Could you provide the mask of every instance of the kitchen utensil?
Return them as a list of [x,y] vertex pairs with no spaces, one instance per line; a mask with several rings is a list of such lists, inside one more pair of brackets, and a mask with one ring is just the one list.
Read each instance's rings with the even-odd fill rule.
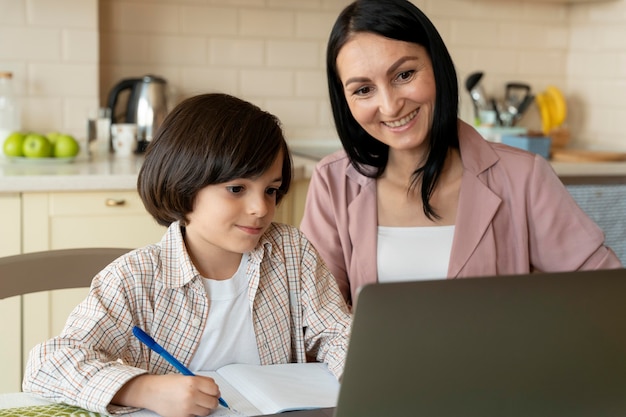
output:
[[517,108],[515,108],[513,115],[512,122],[513,127],[521,118],[528,108],[534,101],[535,97],[531,94],[527,94]]
[[492,98],[491,98],[490,102],[493,110],[495,112],[496,118],[496,125],[501,126],[502,126],[502,121],[499,108],[498,107],[496,99]]
[[505,105],[508,111],[513,114],[517,114],[520,105],[526,98],[530,94],[531,88],[528,84],[519,82],[508,82],[505,86]]
[[[124,79],[117,83],[111,90],[108,97],[107,107],[111,109],[111,124],[122,123],[137,124],[137,152],[143,152],[167,114],[166,80],[160,77],[152,75],[147,75],[140,78],[134,78]],[[128,99],[123,109],[121,116],[116,110],[120,94],[129,89]]]
[[483,76],[483,72],[476,72],[471,74],[470,74],[466,80],[466,88],[470,95],[472,99],[475,112],[476,121],[480,121],[479,115],[481,110],[488,110],[489,108],[486,95],[480,81]]

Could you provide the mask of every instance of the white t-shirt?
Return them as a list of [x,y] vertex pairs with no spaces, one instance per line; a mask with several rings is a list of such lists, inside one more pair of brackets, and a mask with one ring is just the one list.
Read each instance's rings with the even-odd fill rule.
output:
[[415,227],[394,227],[378,226],[377,256],[378,282],[389,282],[410,281],[434,279],[445,279],[447,275],[455,226]]
[[189,367],[192,372],[205,371],[214,371],[225,365],[234,363],[255,364],[260,364],[260,360],[253,325],[251,304],[248,299],[248,278],[246,274],[246,268],[248,260],[248,254],[243,254],[239,268],[232,278],[225,280],[202,279],[210,301],[208,318],[198,350],[192,360]]

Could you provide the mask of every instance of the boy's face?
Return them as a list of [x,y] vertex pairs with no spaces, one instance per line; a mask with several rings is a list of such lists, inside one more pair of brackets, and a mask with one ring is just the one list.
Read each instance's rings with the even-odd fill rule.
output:
[[270,168],[259,177],[236,179],[225,183],[209,185],[199,191],[194,202],[194,209],[188,216],[185,239],[188,250],[194,261],[202,259],[220,263],[232,259],[240,259],[240,255],[255,248],[261,236],[272,222],[276,208],[276,194],[282,182],[283,155],[281,151]]

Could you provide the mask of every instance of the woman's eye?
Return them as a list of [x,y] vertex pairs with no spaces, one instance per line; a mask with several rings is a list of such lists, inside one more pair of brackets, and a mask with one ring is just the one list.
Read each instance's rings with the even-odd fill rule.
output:
[[398,74],[397,79],[400,81],[406,81],[410,80],[415,72],[415,70],[410,70],[408,71],[404,71]]
[[225,188],[231,193],[236,194],[241,193],[244,189],[244,187],[242,186],[229,186]]
[[364,86],[354,91],[354,94],[360,96],[364,96],[369,94],[372,90],[372,88],[368,86]]
[[279,188],[268,188],[266,191],[267,194],[271,196],[275,196],[279,192]]

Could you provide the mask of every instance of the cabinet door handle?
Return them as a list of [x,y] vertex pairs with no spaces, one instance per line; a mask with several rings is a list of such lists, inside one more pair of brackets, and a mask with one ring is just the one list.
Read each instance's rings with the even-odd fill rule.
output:
[[107,207],[111,207],[122,206],[126,204],[126,200],[124,199],[120,199],[108,198],[105,200],[105,204]]

